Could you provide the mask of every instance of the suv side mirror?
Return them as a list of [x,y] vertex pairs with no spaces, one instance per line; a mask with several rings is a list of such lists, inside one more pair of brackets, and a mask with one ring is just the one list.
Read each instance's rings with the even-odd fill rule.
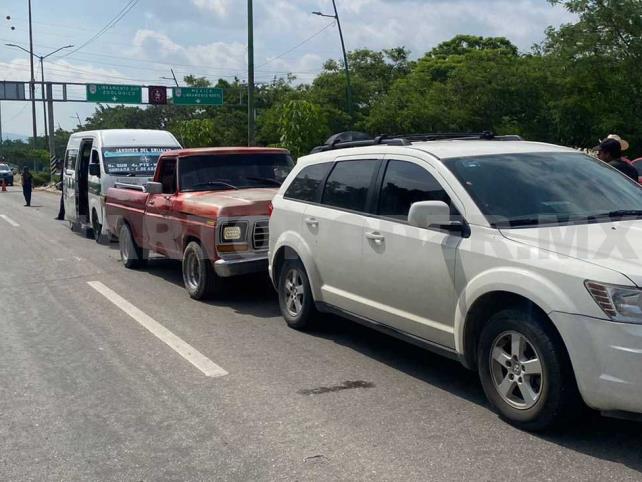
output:
[[90,175],[100,177],[101,173],[100,172],[100,164],[96,163],[92,163],[90,164],[89,165],[89,173]]
[[409,224],[413,226],[426,229],[429,228],[439,228],[451,232],[465,235],[466,227],[461,221],[451,221],[450,207],[444,201],[423,201],[412,204],[409,212],[408,219]]
[[145,185],[145,189],[147,193],[152,194],[162,194],[163,190],[163,186],[162,183],[158,182],[149,182]]

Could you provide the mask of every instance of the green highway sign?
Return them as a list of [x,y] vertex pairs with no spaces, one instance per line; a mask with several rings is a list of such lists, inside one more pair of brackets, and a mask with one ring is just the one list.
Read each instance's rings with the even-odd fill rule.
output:
[[223,105],[223,89],[217,88],[207,88],[177,87],[172,89],[173,99],[173,103],[176,105]]
[[87,101],[91,102],[106,103],[121,103],[138,104],[142,103],[142,90],[141,86],[123,85],[95,84],[89,84],[87,87]]

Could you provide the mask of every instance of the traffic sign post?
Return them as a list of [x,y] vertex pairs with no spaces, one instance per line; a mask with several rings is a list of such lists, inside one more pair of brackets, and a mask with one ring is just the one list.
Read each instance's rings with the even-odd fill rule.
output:
[[223,105],[224,101],[223,96],[223,89],[217,88],[203,88],[181,87],[172,88],[173,102],[176,105]]
[[141,86],[123,85],[97,84],[89,84],[87,87],[87,101],[101,103],[117,103],[138,104],[142,104],[142,90]]

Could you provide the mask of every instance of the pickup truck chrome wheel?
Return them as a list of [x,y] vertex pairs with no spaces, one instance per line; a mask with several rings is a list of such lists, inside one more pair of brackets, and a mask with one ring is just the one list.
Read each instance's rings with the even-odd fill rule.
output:
[[185,288],[189,294],[191,298],[201,300],[210,297],[215,294],[220,285],[220,281],[213,269],[213,267],[206,253],[198,242],[192,241],[187,246],[183,254],[182,269]]
[[201,282],[201,272],[200,261],[194,251],[190,251],[186,254],[185,263],[184,280],[188,287],[194,290],[198,289]]
[[305,291],[303,281],[300,272],[296,269],[291,269],[287,272],[286,276],[283,295],[286,308],[291,316],[296,317],[300,314],[304,303]]
[[535,348],[526,336],[514,331],[509,331],[500,334],[494,341],[489,361],[495,389],[504,401],[515,408],[523,410],[532,408],[540,398],[543,384],[543,375],[540,357]]

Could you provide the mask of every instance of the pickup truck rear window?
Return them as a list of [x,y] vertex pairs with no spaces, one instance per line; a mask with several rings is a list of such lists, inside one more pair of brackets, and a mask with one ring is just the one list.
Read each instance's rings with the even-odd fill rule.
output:
[[103,149],[103,156],[105,172],[112,175],[133,176],[153,176],[159,158],[162,153],[177,147],[109,147]]
[[265,154],[236,154],[214,155],[200,155],[181,158],[179,166],[179,187],[181,191],[218,190],[279,187],[294,166],[292,158],[287,154]]

